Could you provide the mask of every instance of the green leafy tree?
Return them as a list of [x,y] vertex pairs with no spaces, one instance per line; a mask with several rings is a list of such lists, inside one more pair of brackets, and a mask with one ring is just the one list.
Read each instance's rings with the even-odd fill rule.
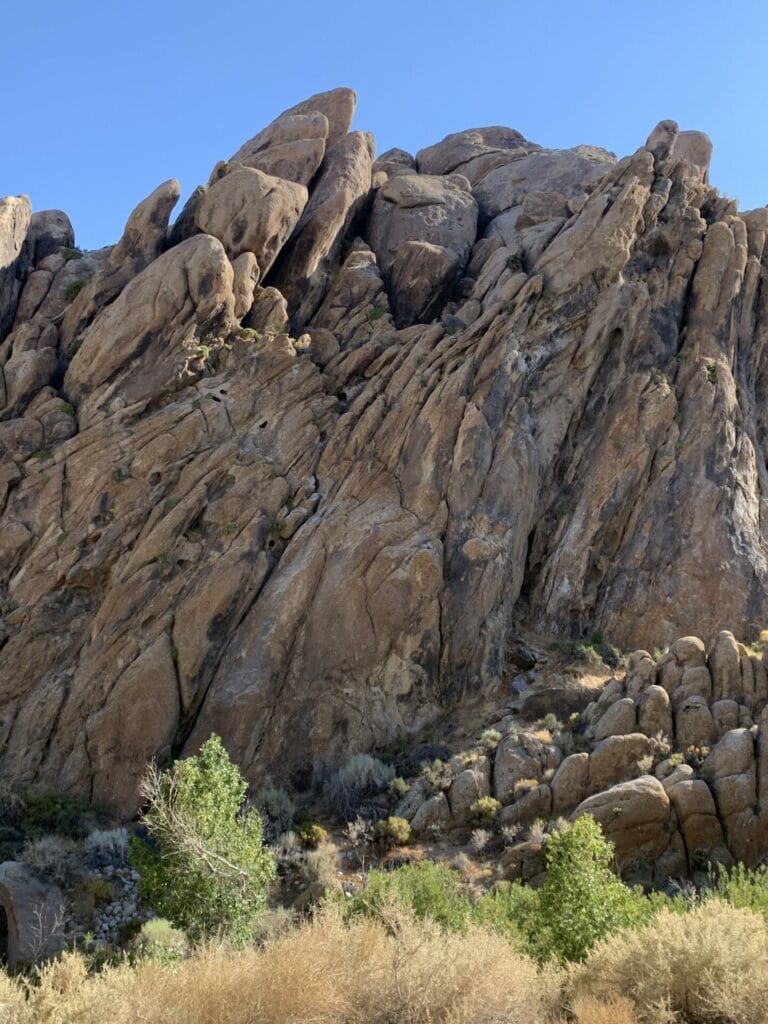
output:
[[636,926],[648,919],[657,908],[639,892],[624,885],[610,868],[614,846],[603,834],[599,825],[590,815],[583,815],[571,826],[550,834],[546,850],[547,877],[539,892],[538,916],[542,926],[540,942],[548,947],[541,952],[566,961],[580,961],[597,940],[618,928]]
[[243,808],[247,784],[217,735],[212,735],[202,746],[198,755],[175,762],[166,772],[150,765],[140,791],[148,807],[142,816],[152,843],[133,839],[130,859],[141,875],[142,896],[154,910],[195,938],[223,931],[236,941],[246,940],[265,901],[266,887],[275,875],[274,859],[263,843],[262,821],[257,811]]

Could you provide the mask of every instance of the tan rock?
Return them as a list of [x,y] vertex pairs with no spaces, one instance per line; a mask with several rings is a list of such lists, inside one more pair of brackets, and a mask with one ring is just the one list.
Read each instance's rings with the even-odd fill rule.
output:
[[221,241],[231,260],[246,252],[254,253],[263,276],[268,273],[281,249],[294,229],[307,202],[308,194],[304,186],[273,177],[253,168],[241,167],[234,169],[211,185],[202,197],[195,211],[194,222],[199,231],[213,236]]
[[556,816],[572,810],[587,796],[589,787],[589,754],[585,752],[579,752],[566,757],[559,766],[551,782],[552,798],[552,813]]
[[597,744],[589,758],[589,786],[592,793],[596,793],[632,778],[638,771],[638,762],[651,753],[651,744],[649,738],[639,733],[633,733],[626,735],[609,737]]
[[671,702],[666,690],[662,687],[653,684],[645,690],[638,701],[637,718],[637,730],[650,737],[654,737],[660,734],[665,737],[672,738],[673,734],[673,723]]
[[64,382],[64,394],[77,405],[81,429],[110,408],[152,398],[192,376],[204,357],[201,345],[204,339],[215,346],[234,326],[233,270],[218,240],[204,235],[196,236],[164,254],[130,282],[117,299],[100,314],[86,332],[81,346],[70,364]]
[[412,831],[417,835],[422,835],[427,833],[431,830],[447,828],[451,822],[451,813],[448,801],[445,794],[441,792],[427,799],[419,808],[411,820]]
[[23,246],[31,220],[31,205],[27,196],[9,197],[0,200],[0,342],[4,339],[15,319],[16,307],[27,268],[22,256]]
[[618,735],[624,735],[637,732],[638,725],[635,702],[630,698],[622,698],[613,703],[600,718],[595,726],[594,737],[598,742],[609,736]]
[[615,846],[615,854],[620,866],[631,860],[639,859],[652,863],[664,853],[669,843],[670,801],[661,783],[651,776],[645,775],[640,778],[620,783],[583,801],[571,815],[572,821],[585,814],[590,814],[600,823],[606,836]]

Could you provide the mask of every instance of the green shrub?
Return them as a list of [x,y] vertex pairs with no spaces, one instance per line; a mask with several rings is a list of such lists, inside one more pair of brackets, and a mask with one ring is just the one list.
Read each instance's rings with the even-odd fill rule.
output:
[[605,838],[598,823],[589,815],[583,815],[573,825],[550,834],[545,853],[547,872],[546,880],[538,893],[538,917],[543,929],[540,937],[531,936],[530,941],[544,956],[566,961],[581,960],[596,941],[617,928],[641,925],[655,909],[640,893],[625,886],[609,867],[613,856],[613,844]]
[[327,830],[318,822],[308,819],[303,818],[296,821],[293,831],[303,847],[311,849],[316,849],[328,841],[329,836]]
[[231,762],[219,737],[214,735],[202,745],[199,755],[177,761],[164,773],[151,766],[142,784],[141,794],[148,806],[142,817],[154,845],[134,839],[130,848],[131,861],[141,874],[141,893],[151,907],[194,938],[222,931],[238,942],[248,938],[254,920],[265,903],[265,889],[276,873],[274,859],[264,845],[260,813],[253,809],[242,810],[247,786],[237,767]]
[[472,921],[479,926],[504,935],[512,940],[519,949],[531,954],[531,932],[541,938],[546,927],[540,920],[538,891],[517,882],[511,883],[500,883],[477,900],[472,909]]
[[253,805],[260,811],[264,824],[264,832],[268,840],[273,841],[280,835],[291,829],[295,813],[295,804],[292,798],[284,789],[274,786],[265,786],[257,791],[253,799]]
[[395,846],[402,846],[407,844],[411,837],[411,828],[409,822],[401,817],[391,816],[377,822],[374,827],[374,836],[379,844],[388,848]]
[[81,248],[65,246],[60,249],[60,253],[66,262],[81,257],[83,254]]
[[383,909],[394,904],[399,904],[413,912],[419,919],[430,918],[449,931],[462,931],[466,929],[471,914],[471,904],[462,889],[461,879],[457,872],[445,865],[425,860],[400,867],[390,872],[375,870],[369,873],[366,889],[346,900],[344,906],[347,916],[365,915],[378,916]]
[[710,887],[706,895],[706,899],[713,898],[723,900],[738,909],[748,909],[760,914],[768,921],[768,867],[762,864],[751,870],[746,868],[742,863],[730,868],[720,866],[710,869]]
[[162,918],[154,918],[143,923],[131,943],[140,959],[147,959],[162,963],[173,963],[182,959],[189,944],[188,938],[183,931],[174,927],[170,921]]
[[387,791],[391,799],[396,802],[403,798],[410,791],[410,786],[402,776],[396,776],[389,784]]
[[324,788],[324,798],[328,807],[341,822],[351,821],[364,809],[367,801],[385,791],[395,775],[394,768],[385,764],[374,756],[366,754],[356,754],[331,775]]
[[488,826],[496,824],[502,807],[501,803],[496,799],[490,796],[482,797],[475,801],[470,806],[469,811],[472,818],[476,823],[482,826]]
[[65,289],[65,299],[70,302],[74,300],[87,283],[85,280],[79,279],[71,282]]
[[104,904],[110,902],[114,895],[114,886],[110,881],[104,878],[92,878],[86,882],[85,887],[86,891],[93,899],[96,905]]
[[23,791],[20,795],[21,805],[21,826],[26,835],[32,838],[39,838],[50,833],[74,839],[83,839],[91,831],[99,816],[86,802],[70,796],[47,790],[30,790]]

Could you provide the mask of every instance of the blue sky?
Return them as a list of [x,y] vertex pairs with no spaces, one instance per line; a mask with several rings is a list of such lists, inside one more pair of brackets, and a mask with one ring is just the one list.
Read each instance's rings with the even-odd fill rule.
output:
[[546,146],[601,145],[623,155],[639,147],[658,120],[672,117],[684,128],[707,130],[716,145],[711,181],[747,209],[768,203],[768,107],[765,102],[765,69],[768,52],[768,4],[763,0],[647,0],[643,2],[500,0],[422,2],[415,0],[294,2],[161,0],[126,3],[38,0],[34,3],[1,3],[4,102],[0,106],[0,195],[28,193],[35,209],[62,208],[73,218],[79,244],[90,249],[117,240],[129,211],[163,179],[178,177],[185,197],[223,159],[285,108],[314,92],[337,85],[350,85],[359,93],[355,127],[374,132],[380,151],[396,145],[414,152],[453,131],[490,124],[508,125]]

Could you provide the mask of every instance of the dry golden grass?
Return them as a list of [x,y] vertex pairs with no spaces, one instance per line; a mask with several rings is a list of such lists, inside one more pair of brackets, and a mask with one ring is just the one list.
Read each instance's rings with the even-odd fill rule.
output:
[[574,1005],[572,1010],[575,1024],[637,1024],[637,1020],[634,1010],[634,1005],[631,1000],[618,996],[603,1002],[590,997],[581,998]]
[[665,910],[643,929],[616,933],[594,947],[584,964],[572,969],[567,985],[568,994],[574,1005],[580,997],[607,999],[621,995],[633,1001],[638,1024],[666,1024],[683,1019],[688,1024],[765,1024],[768,1001],[768,930],[762,917],[748,910],[737,909],[713,899],[681,916]]
[[155,963],[113,968],[89,979],[83,959],[71,953],[43,971],[41,982],[25,999],[21,986],[3,977],[0,981],[0,1020],[5,1024],[283,1024],[536,1024],[552,1018],[559,996],[558,973],[538,970],[534,963],[516,953],[504,939],[485,932],[472,932],[465,936],[447,935],[434,926],[417,923],[398,910],[388,914],[388,926],[366,918],[346,927],[335,913],[329,912],[259,950],[237,953],[212,948],[175,969]]

